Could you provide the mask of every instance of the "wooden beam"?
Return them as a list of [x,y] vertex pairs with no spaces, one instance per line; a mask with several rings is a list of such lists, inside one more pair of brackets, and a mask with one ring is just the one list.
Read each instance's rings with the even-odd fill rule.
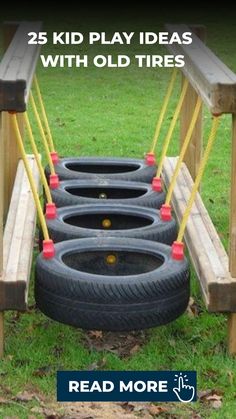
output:
[[4,22],[3,23],[3,48],[5,52],[8,48],[18,28],[20,22],[14,21],[6,21]]
[[[2,280],[0,283],[0,310],[26,310],[27,304],[28,285],[30,276],[34,238],[35,234],[36,216],[36,210],[24,166],[22,161],[20,161],[18,167],[14,187],[6,224],[4,229],[3,252],[3,271]],[[28,158],[37,187],[39,187],[39,172],[34,157],[30,156]]]
[[[200,96],[212,113],[236,113],[236,75],[224,64],[216,56],[210,49],[206,47],[196,35],[192,33],[192,44],[187,45],[171,44],[167,45],[168,50],[174,55],[184,55],[185,59],[185,65],[181,69],[185,77],[187,77],[193,87]],[[169,24],[165,26],[169,33],[178,32],[180,36],[185,32],[191,31],[189,27],[185,25],[173,25]]]
[[229,251],[229,269],[232,275],[236,278],[236,113],[232,117],[232,150],[231,155],[232,153],[231,172],[231,188],[230,209],[230,218]]
[[[3,202],[4,196],[4,168],[3,164],[4,160],[4,156],[3,149],[4,151],[3,142],[2,121],[2,113],[0,113],[0,282],[2,282],[3,276],[3,212],[4,200]],[[4,314],[1,310],[0,313],[0,359],[3,355],[4,349]],[[1,293],[0,292],[0,302],[2,298]]]
[[[198,172],[199,167],[202,155],[202,106],[201,108],[187,151],[185,155],[184,161],[193,179],[195,179]],[[191,85],[189,85],[183,104],[181,111],[180,118],[180,148],[182,147],[186,134],[189,128],[190,122],[192,118],[198,97],[198,95],[194,89]],[[183,77],[184,82],[185,77]]]
[[4,312],[0,312],[0,360],[3,357],[4,353]]
[[236,313],[230,313],[228,316],[228,350],[231,355],[236,355]]
[[[207,309],[212,312],[234,312],[236,308],[236,282],[231,276],[228,269],[228,256],[221,242],[214,226],[205,207],[199,194],[197,194],[196,200],[187,224],[185,235],[185,239],[193,265],[200,283]],[[180,223],[193,185],[193,181],[185,164],[183,163],[172,198],[172,205],[178,220]],[[178,158],[166,158],[163,170],[163,179],[166,186],[168,187]]]
[[24,22],[20,23],[10,44],[2,59],[0,66],[0,110],[21,112],[25,112],[29,93],[39,54],[40,50],[40,45],[28,45],[29,38],[27,33],[34,32],[38,33],[42,29],[42,24],[39,22]]
[[[4,136],[3,135],[4,151],[3,149],[4,157],[4,176],[5,180],[4,185],[4,221],[6,218],[10,202],[12,190],[16,173],[18,162],[20,158],[20,155],[17,144],[14,131],[7,112],[2,112],[2,120]],[[4,48],[5,54],[13,39],[15,34],[19,26],[19,22],[5,22],[3,26],[3,38]],[[17,115],[19,127],[23,137],[24,131],[23,116],[20,114]]]
[[[236,114],[232,114],[232,152],[231,175],[231,188],[230,211],[230,220],[229,243],[229,269],[232,275],[235,279],[236,284]],[[235,355],[236,353],[236,312],[229,315],[228,322],[228,342],[229,352]]]
[[[2,123],[4,135],[3,137],[4,151],[4,176],[5,180],[4,185],[4,220],[6,219],[11,198],[17,167],[20,157],[20,155],[16,140],[15,135],[8,112],[2,112]],[[22,136],[24,132],[24,123],[22,114],[18,114],[17,117],[19,126]]]
[[[190,141],[189,146],[185,155],[184,161],[193,179],[195,179],[198,172],[199,167],[202,155],[202,106]],[[198,95],[194,89],[190,83],[181,109],[180,118],[180,150],[183,143],[191,121],[194,111],[198,97]],[[191,25],[190,28],[192,32],[196,34],[199,39],[204,43],[206,39],[206,27],[202,25]],[[184,83],[185,77],[182,73],[182,83]]]

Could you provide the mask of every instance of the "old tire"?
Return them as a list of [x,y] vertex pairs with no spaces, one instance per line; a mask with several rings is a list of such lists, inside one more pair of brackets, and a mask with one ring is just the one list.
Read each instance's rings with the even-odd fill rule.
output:
[[[189,267],[186,259],[179,261],[173,260],[171,256],[171,248],[167,245],[139,239],[115,238],[88,238],[90,239],[72,240],[56,244],[56,256],[49,260],[43,258],[42,253],[38,257],[36,263],[35,297],[38,308],[49,317],[59,322],[85,329],[93,329],[115,331],[126,331],[143,329],[162,325],[173,321],[185,311],[189,300]],[[116,257],[116,262],[112,265],[107,261],[110,254]]]
[[165,201],[165,192],[157,192],[152,190],[152,185],[140,182],[131,182],[112,180],[101,180],[78,180],[62,181],[57,189],[52,189],[51,191],[53,200],[58,207],[74,205],[95,204],[101,202],[109,204],[120,204],[144,206],[159,209]]
[[75,206],[65,207],[57,209],[57,216],[55,219],[47,220],[47,224],[50,237],[56,243],[61,241],[81,238],[98,237],[123,237],[136,238],[155,241],[171,245],[177,236],[177,225],[174,219],[167,222],[161,220],[159,211],[155,209],[135,206],[121,205],[115,205],[99,203],[93,205]]
[[[147,165],[144,160],[139,159],[123,158],[90,157],[80,157],[78,158],[64,158],[60,159],[59,163],[55,165],[55,170],[58,175],[60,180],[83,179],[91,180],[108,179],[132,181],[150,183],[155,175],[157,168],[155,165]],[[49,177],[50,173],[48,165],[45,170],[46,176]]]

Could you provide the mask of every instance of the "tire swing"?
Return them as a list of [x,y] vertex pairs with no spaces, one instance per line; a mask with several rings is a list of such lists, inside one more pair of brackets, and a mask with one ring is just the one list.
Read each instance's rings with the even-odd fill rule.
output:
[[73,205],[96,204],[103,202],[104,205],[109,204],[116,206],[118,204],[143,206],[153,208],[160,208],[165,201],[165,192],[163,191],[158,192],[154,191],[152,185],[140,182],[135,182],[112,180],[79,180],[61,181],[56,189],[51,189],[52,198],[57,207],[61,207]]
[[[30,94],[30,98],[33,109],[41,135],[46,153],[51,169],[50,184],[53,201],[59,207],[72,205],[91,204],[97,204],[102,198],[104,203],[114,204],[117,205],[117,202],[124,204],[145,206],[159,209],[165,201],[165,193],[162,188],[161,178],[161,174],[164,162],[169,146],[186,94],[189,82],[185,80],[178,102],[163,145],[161,156],[156,175],[153,179],[151,184],[140,182],[132,182],[98,178],[95,180],[91,179],[85,180],[86,179],[78,180],[78,179],[59,181],[59,177],[55,172],[55,168],[52,161],[49,147],[37,109],[32,94]],[[158,136],[154,138],[157,141]]]
[[[178,70],[174,69],[171,77],[161,111],[157,123],[152,145],[150,150],[146,155],[145,159],[119,158],[89,157],[79,157],[59,158],[54,146],[53,140],[50,129],[40,88],[36,76],[34,79],[34,84],[41,113],[44,125],[47,135],[49,148],[52,160],[54,164],[56,172],[60,180],[83,179],[91,180],[106,179],[125,181],[131,181],[149,183],[151,182],[156,172],[155,155],[155,150],[163,120],[165,116],[171,95],[174,87]],[[44,169],[48,180],[52,173],[50,164]],[[34,111],[37,112],[35,100],[31,99]]]
[[[173,219],[168,223],[161,219],[158,211],[153,209],[117,204],[119,205],[104,205],[101,200],[97,205],[89,205],[73,206],[57,209],[52,199],[52,195],[40,160],[38,150],[31,127],[30,121],[25,111],[23,118],[32,150],[37,163],[42,184],[44,188],[46,201],[45,210],[45,215],[47,226],[50,236],[54,242],[58,242],[75,238],[107,236],[136,238],[140,238],[157,241],[164,243],[171,244],[175,239],[177,235],[177,228],[176,221]],[[42,251],[43,233],[42,228],[39,225],[39,247]]]
[[38,307],[46,315],[55,320],[66,324],[85,329],[95,329],[117,331],[126,331],[143,329],[162,325],[174,320],[184,312],[189,301],[190,289],[189,279],[190,275],[189,264],[184,255],[183,237],[188,218],[216,135],[219,118],[213,117],[212,126],[208,141],[190,197],[179,230],[177,240],[170,246],[146,240],[108,237],[70,240],[55,244],[50,238],[40,202],[25,152],[16,116],[12,114],[12,121],[18,145],[25,165],[38,213],[44,237],[43,248],[36,261],[35,292],[35,299]]
[[[89,204],[69,206],[58,209],[54,218],[46,218],[49,234],[54,242],[58,242],[71,239],[96,237],[100,238],[105,237],[121,237],[138,238],[160,242],[170,245],[176,240],[177,234],[177,227],[175,219],[172,217],[170,204],[172,195],[181,166],[187,149],[194,130],[195,126],[201,107],[201,100],[199,96],[182,147],[179,158],[170,183],[165,203],[162,206],[160,212],[152,208],[142,207],[127,205],[121,205],[119,200],[117,205],[107,203],[105,206],[101,201],[93,205]],[[42,242],[42,234],[40,240],[40,245]]]
[[[154,241],[171,245],[177,236],[177,223],[173,217],[167,222],[160,217],[160,212],[155,209],[135,206],[121,205],[105,205],[101,203],[100,204],[79,206],[70,206],[57,209],[57,216],[53,219],[47,219],[47,225],[50,237],[55,243],[72,239],[96,237],[99,238],[114,237],[139,238]],[[42,233],[40,236],[40,250],[42,250]]]

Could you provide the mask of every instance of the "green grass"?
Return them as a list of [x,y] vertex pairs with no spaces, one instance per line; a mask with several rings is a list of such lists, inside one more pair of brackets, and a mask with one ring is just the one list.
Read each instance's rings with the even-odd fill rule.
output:
[[[236,409],[236,361],[227,355],[226,346],[227,316],[210,314],[205,311],[200,292],[193,272],[192,274],[192,295],[201,309],[199,316],[192,318],[186,314],[171,324],[148,331],[146,344],[135,354],[126,360],[105,350],[103,352],[89,351],[84,344],[84,332],[52,321],[33,309],[17,318],[14,313],[7,313],[6,318],[6,355],[0,365],[0,392],[6,397],[7,387],[13,396],[23,389],[30,389],[46,395],[50,398],[55,396],[55,374],[58,369],[69,369],[74,370],[85,369],[91,364],[105,358],[105,369],[120,370],[165,369],[196,370],[198,375],[198,389],[214,389],[223,393],[222,407],[218,410],[211,408],[210,404],[197,402],[190,407],[204,417],[215,418],[234,418]],[[128,69],[100,69],[92,67],[85,69],[44,69],[39,66],[38,72],[52,130],[60,155],[96,155],[142,157],[144,152],[148,150],[154,130],[156,119],[170,74],[169,69],[139,69],[133,64]],[[228,243],[229,229],[228,217],[229,209],[231,131],[230,116],[223,116],[219,134],[204,177],[202,193],[207,208],[226,247]],[[215,52],[232,70],[236,71],[235,45],[232,41],[235,37],[235,23],[229,19],[226,29],[217,19],[206,18],[200,11],[194,21],[206,23],[208,28],[208,44]],[[13,403],[6,405],[0,403],[0,417],[19,415],[20,419],[28,417],[30,410],[38,402],[32,401],[27,404]],[[124,25],[117,23],[115,30],[148,30],[160,30],[162,22],[152,19],[143,23],[124,20]],[[124,47],[115,48],[101,47],[97,49],[90,47],[88,52],[91,56],[96,53],[127,53],[131,55],[144,49],[136,45],[128,49]],[[113,33],[112,23],[96,22],[80,22],[79,31],[106,29]],[[76,21],[59,21],[53,25],[45,18],[47,30],[77,30]],[[178,417],[190,417],[190,408],[183,406],[171,407]],[[78,53],[76,48],[53,48],[49,46],[44,48],[43,53],[64,52]],[[206,139],[211,121],[211,116],[206,109],[204,115],[204,130]],[[178,149],[178,128],[171,144],[170,156],[176,154]],[[170,108],[170,115],[179,93],[176,89]],[[157,53],[157,47],[144,48],[146,53]],[[44,373],[39,377],[38,369],[43,367],[47,367]],[[30,300],[33,304],[33,279],[31,285]],[[163,137],[168,125],[169,119],[164,124]],[[175,20],[184,21],[184,16],[178,16]]]

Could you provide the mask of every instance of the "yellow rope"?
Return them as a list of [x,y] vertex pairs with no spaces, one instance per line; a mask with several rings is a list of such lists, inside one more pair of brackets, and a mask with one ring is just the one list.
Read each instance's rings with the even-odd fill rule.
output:
[[19,149],[25,168],[28,178],[33,196],[35,203],[37,209],[38,215],[42,229],[43,235],[45,240],[49,240],[49,235],[47,226],[41,206],[40,201],[35,183],[29,163],[27,157],[24,147],[21,134],[19,128],[17,119],[16,114],[11,114],[13,127],[15,133],[16,139]]
[[181,166],[182,163],[189,144],[194,130],[201,107],[202,102],[200,96],[198,96],[197,102],[195,107],[189,127],[184,140],[178,160],[175,169],[169,186],[165,204],[169,206],[171,199],[172,195]]
[[193,186],[187,206],[183,215],[182,221],[180,226],[178,235],[177,240],[178,242],[182,242],[187,222],[194,202],[196,195],[198,189],[205,169],[207,161],[208,161],[211,150],[216,137],[218,125],[219,125],[219,117],[213,117],[213,120],[211,130],[209,136],[208,142],[202,159],[200,165],[198,173]]
[[55,175],[55,171],[53,163],[51,158],[49,146],[46,138],[42,124],[40,118],[35,102],[35,101],[31,91],[29,94],[30,100],[33,110],[38,126],[42,139],[46,154],[47,159],[49,164],[51,174],[54,175]]
[[55,150],[54,144],[47,116],[44,103],[43,100],[39,85],[36,75],[34,77],[34,83],[38,99],[41,111],[48,138],[49,145],[51,153],[52,152],[56,151]]
[[178,69],[174,68],[165,97],[163,103],[161,111],[157,122],[155,131],[151,148],[150,152],[153,153],[154,153],[156,147],[160,132],[163,120],[168,106],[169,102],[174,86],[177,74],[177,70]]
[[163,145],[161,157],[159,162],[157,172],[155,176],[159,178],[161,174],[164,161],[169,145],[175,126],[180,112],[182,107],[183,102],[187,91],[188,85],[189,83],[187,79],[185,79],[179,100],[175,110],[175,112],[168,131]]
[[46,198],[48,203],[52,203],[52,198],[50,190],[42,165],[37,147],[33,134],[28,116],[26,112],[24,112],[23,116],[24,120],[27,130],[30,142],[36,161],[38,169],[40,174],[41,180],[45,190]]

